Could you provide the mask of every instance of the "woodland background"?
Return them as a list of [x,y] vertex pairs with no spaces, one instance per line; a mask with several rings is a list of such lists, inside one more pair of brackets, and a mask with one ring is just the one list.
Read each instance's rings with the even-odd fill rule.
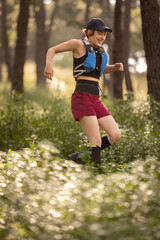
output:
[[[159,11],[160,1],[154,0],[119,0],[115,1],[103,0],[62,0],[0,0],[0,27],[0,239],[5,240],[108,240],[160,240],[160,192],[159,188],[160,182],[160,36]],[[114,32],[108,36],[104,46],[110,57],[110,64],[120,61],[124,63],[126,71],[103,76],[100,82],[103,93],[100,99],[112,114],[117,122],[122,134],[122,140],[102,152],[102,164],[100,169],[95,168],[89,161],[88,141],[78,123],[74,121],[70,107],[70,98],[74,90],[75,82],[72,76],[72,53],[57,54],[53,61],[55,75],[52,82],[46,80],[43,76],[46,52],[49,47],[72,38],[83,38],[82,30],[91,17],[101,17]],[[68,155],[75,151],[82,152],[86,165],[82,166],[68,160]]]
[[[159,100],[159,58],[160,41],[159,18],[159,1],[135,1],[127,0],[111,1],[107,0],[93,1],[87,0],[69,1],[52,1],[32,0],[26,1],[6,0],[1,0],[1,34],[0,63],[0,79],[7,79],[11,81],[13,90],[23,92],[24,65],[28,63],[32,63],[32,70],[35,63],[36,66],[33,73],[30,74],[35,84],[44,84],[43,71],[45,63],[45,56],[48,48],[54,45],[72,38],[79,38],[83,37],[82,30],[86,25],[89,19],[93,17],[101,17],[113,30],[113,34],[107,37],[106,44],[107,51],[110,56],[110,64],[121,61],[124,63],[125,69],[124,73],[117,72],[112,74],[108,78],[104,77],[103,85],[109,90],[109,94],[117,98],[123,98],[123,79],[125,79],[125,86],[128,92],[134,92],[136,77],[138,86],[135,91],[139,90],[140,82],[146,83],[141,73],[146,72],[148,66],[147,78],[148,86],[148,94],[152,93],[156,100]],[[65,54],[61,54],[57,60],[57,65],[63,68],[72,67],[72,59],[70,55]],[[7,66],[7,77],[2,70],[4,65]],[[28,76],[31,69],[29,67],[26,71]],[[147,92],[145,87],[145,93]],[[72,79],[70,82],[73,83]]]

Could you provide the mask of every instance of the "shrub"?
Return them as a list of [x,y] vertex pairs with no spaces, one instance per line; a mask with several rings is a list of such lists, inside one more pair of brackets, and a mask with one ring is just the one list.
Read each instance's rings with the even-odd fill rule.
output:
[[28,92],[24,97],[17,95],[6,100],[6,104],[1,106],[0,111],[0,195],[0,239],[14,240],[33,239],[40,240],[44,239],[49,240],[53,239],[90,240],[122,239],[158,240],[160,236],[159,220],[160,221],[159,191],[160,175],[160,123],[159,119],[160,105],[151,99],[145,102],[124,101],[103,99],[103,101],[118,123],[122,132],[122,140],[102,152],[102,162],[101,171],[88,164],[84,166],[79,165],[71,161],[66,160],[69,153],[75,151],[81,151],[85,154],[88,142],[78,123],[74,121],[70,109],[70,104],[56,92],[52,93],[46,89],[37,89],[34,93]]

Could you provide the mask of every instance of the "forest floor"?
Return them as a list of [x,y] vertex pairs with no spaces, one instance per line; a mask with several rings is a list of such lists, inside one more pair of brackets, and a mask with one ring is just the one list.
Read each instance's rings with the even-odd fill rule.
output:
[[101,171],[88,163],[84,167],[68,160],[68,154],[77,151],[83,151],[86,161],[89,160],[87,147],[88,142],[78,123],[74,121],[71,112],[69,98],[61,89],[47,84],[46,88],[34,88],[26,90],[24,96],[18,95],[10,97],[8,90],[0,87],[0,98],[1,102],[0,111],[0,240],[21,240],[25,239],[32,240],[69,240],[113,240],[152,240],[160,240],[160,206],[159,202],[160,194],[159,186],[160,178],[160,104],[149,98],[141,101],[129,100],[111,100],[102,96],[101,99],[117,121],[122,133],[122,140],[102,152],[102,160]]

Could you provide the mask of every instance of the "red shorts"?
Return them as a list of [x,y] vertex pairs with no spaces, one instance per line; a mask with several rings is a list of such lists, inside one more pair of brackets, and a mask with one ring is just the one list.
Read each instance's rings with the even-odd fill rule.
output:
[[71,103],[71,108],[73,116],[76,121],[79,121],[80,118],[84,116],[97,116],[98,119],[106,116],[110,115],[109,111],[107,110],[99,99],[99,95],[95,95],[90,93],[80,92],[76,92],[72,94]]

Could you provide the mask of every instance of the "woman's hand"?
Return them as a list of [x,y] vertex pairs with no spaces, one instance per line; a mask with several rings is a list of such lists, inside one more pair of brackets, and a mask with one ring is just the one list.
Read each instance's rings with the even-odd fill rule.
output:
[[52,80],[53,76],[53,72],[54,74],[53,70],[52,63],[47,63],[45,67],[43,75],[45,75],[43,76],[50,80]]
[[115,71],[123,71],[124,68],[123,63],[115,63]]
[[105,70],[104,73],[105,74],[111,73],[115,71],[123,71],[124,67],[123,68],[123,63],[116,63],[112,65],[107,65]]

